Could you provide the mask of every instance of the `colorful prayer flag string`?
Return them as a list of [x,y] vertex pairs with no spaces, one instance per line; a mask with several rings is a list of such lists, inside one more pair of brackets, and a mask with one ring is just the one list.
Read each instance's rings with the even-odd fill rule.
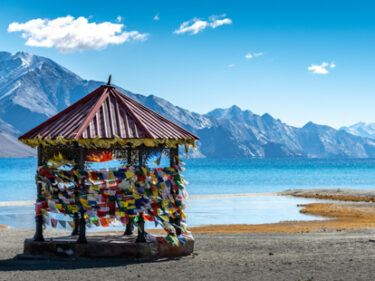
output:
[[[186,220],[184,199],[187,195],[184,184],[186,182],[179,173],[183,167],[179,165],[175,167],[153,168],[129,166],[117,169],[87,170],[77,170],[73,168],[66,170],[60,169],[57,163],[59,159],[55,159],[53,164],[38,168],[36,180],[42,184],[42,192],[36,203],[36,214],[60,213],[72,217],[74,213],[81,212],[85,216],[87,225],[107,227],[111,224],[120,223],[126,225],[130,220],[137,226],[139,215],[143,214],[145,220],[151,221],[161,225],[168,234],[166,240],[175,245],[182,243],[177,237],[175,230],[179,229],[183,235],[189,236],[190,232],[186,229]],[[51,227],[56,227],[58,223],[63,227],[67,227],[66,221],[62,221],[51,218]],[[181,223],[175,224],[177,218]]]

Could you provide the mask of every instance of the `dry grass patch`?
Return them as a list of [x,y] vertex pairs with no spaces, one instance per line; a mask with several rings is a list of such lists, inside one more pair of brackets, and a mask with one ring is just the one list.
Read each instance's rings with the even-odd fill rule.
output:
[[300,205],[300,207],[305,207],[300,211],[302,213],[330,218],[326,220],[314,221],[289,221],[271,224],[249,225],[213,225],[189,228],[193,234],[213,234],[250,233],[292,233],[315,232],[320,232],[328,230],[341,230],[360,229],[375,228],[375,209],[371,204],[365,203],[361,204],[333,203],[312,203],[310,204]]

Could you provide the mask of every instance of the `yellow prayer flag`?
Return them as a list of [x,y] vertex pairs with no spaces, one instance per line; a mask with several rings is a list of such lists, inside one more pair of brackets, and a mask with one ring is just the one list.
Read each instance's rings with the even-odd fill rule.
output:
[[147,169],[143,167],[141,167],[142,170],[145,176],[147,176]]
[[100,187],[96,185],[91,185],[90,188],[90,190],[97,191],[101,190],[100,189]]
[[181,209],[181,218],[186,219],[186,215]]
[[162,200],[161,204],[162,202],[162,207],[165,208],[167,208],[168,204],[168,200]]
[[87,203],[87,200],[85,199],[79,199],[81,203],[85,208],[89,208],[90,207]]
[[128,204],[127,201],[120,201],[120,202],[122,206],[123,207],[127,207]]
[[125,174],[127,178],[127,179],[131,179],[132,178],[134,173],[130,171],[126,171]]

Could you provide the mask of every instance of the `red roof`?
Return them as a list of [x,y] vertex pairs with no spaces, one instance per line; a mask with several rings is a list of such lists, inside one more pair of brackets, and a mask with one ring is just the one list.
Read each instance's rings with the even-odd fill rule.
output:
[[74,140],[100,138],[101,139],[112,139],[118,137],[122,139],[152,139],[197,140],[199,138],[181,127],[139,103],[118,91],[113,86],[102,86],[64,110],[28,132],[19,138],[20,140],[31,139],[38,137],[55,139],[59,137],[66,139]]

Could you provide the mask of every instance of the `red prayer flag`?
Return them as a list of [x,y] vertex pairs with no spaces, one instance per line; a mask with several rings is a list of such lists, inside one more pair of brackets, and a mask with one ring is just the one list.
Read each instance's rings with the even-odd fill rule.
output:
[[58,221],[55,219],[51,218],[51,224],[53,228],[56,228]]
[[109,219],[107,218],[99,218],[100,220],[101,225],[104,227],[108,227],[109,225]]

